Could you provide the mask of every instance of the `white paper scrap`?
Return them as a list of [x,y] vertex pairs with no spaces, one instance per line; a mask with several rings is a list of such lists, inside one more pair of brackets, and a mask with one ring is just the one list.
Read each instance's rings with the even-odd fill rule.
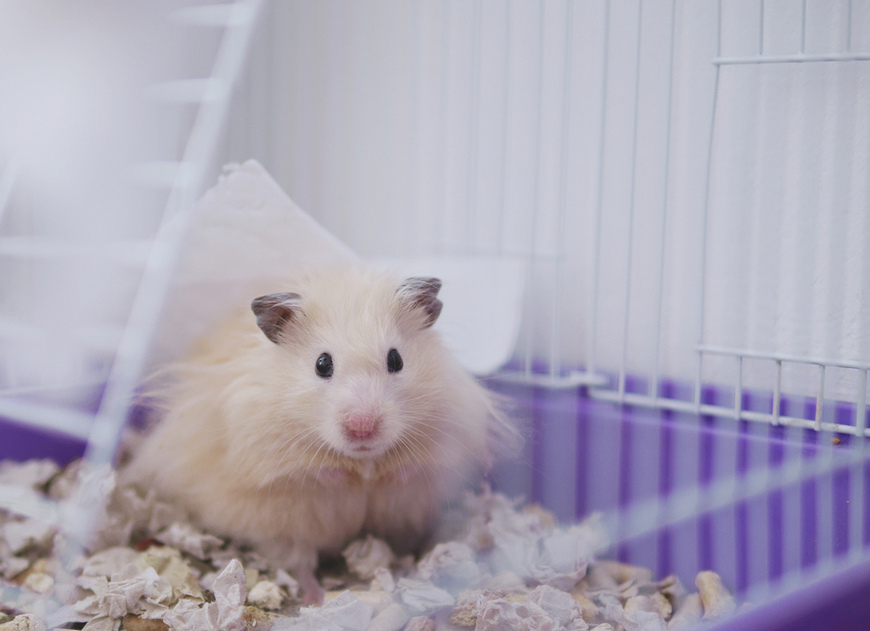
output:
[[476,561],[475,551],[469,546],[459,542],[452,541],[436,545],[418,564],[418,575],[420,579],[432,581],[438,584],[448,584],[463,589],[475,585],[481,578],[481,571]]
[[428,581],[424,581],[406,578],[401,578],[397,584],[397,589],[403,601],[410,607],[420,612],[426,612],[453,605],[456,601],[451,594]]
[[358,539],[349,544],[342,553],[350,570],[360,578],[364,580],[370,580],[376,576],[375,572],[380,568],[389,568],[395,557],[390,547],[386,542],[369,534],[365,539]]
[[284,599],[284,595],[278,585],[269,581],[263,580],[256,583],[253,588],[249,591],[247,600],[249,604],[264,609],[278,609],[281,605]]
[[92,555],[86,560],[82,569],[82,575],[87,576],[103,576],[107,578],[120,571],[129,565],[136,562],[140,554],[131,548],[118,546],[105,549]]
[[18,486],[24,486],[34,489],[42,486],[58,473],[61,468],[51,459],[32,459],[22,462],[18,462],[11,460],[3,460],[0,464],[0,484],[6,484]]
[[547,585],[541,585],[528,594],[526,598],[528,602],[534,603],[543,609],[547,614],[561,625],[566,625],[581,616],[582,612],[574,598],[566,592]]
[[11,552],[15,554],[33,545],[43,547],[50,545],[54,536],[54,529],[47,524],[36,520],[26,520],[24,521],[10,521],[2,525],[2,536],[5,540]]
[[200,600],[204,598],[196,577],[191,568],[182,558],[179,551],[170,547],[153,547],[140,554],[137,564],[139,568],[146,569],[151,566],[159,575],[170,583],[173,595],[172,603],[182,598],[188,597]]
[[298,617],[275,620],[271,631],[365,631],[372,619],[373,611],[372,607],[356,598],[351,592],[347,591],[341,594],[321,607],[312,607],[302,608]]
[[81,616],[103,617],[118,621],[130,612],[148,618],[160,618],[168,609],[167,604],[172,600],[172,587],[166,579],[159,577],[154,569],[149,567],[144,572],[134,565],[130,565],[123,571],[112,576],[111,581],[103,576],[80,576],[75,583],[82,588],[91,590],[94,594],[75,603],[72,608],[75,613]]
[[658,613],[643,611],[636,611],[630,615],[619,605],[610,603],[604,608],[604,617],[618,623],[627,631],[667,631],[668,625]]
[[497,548],[503,555],[512,570],[522,577],[527,577],[539,583],[565,590],[571,589],[585,574],[588,564],[594,560],[595,553],[606,548],[608,544],[608,538],[598,515],[594,515],[581,523],[566,529],[557,528],[537,539],[505,530],[493,533]]
[[243,567],[238,560],[233,560],[227,566],[215,579],[213,587],[215,601],[199,606],[197,602],[189,599],[183,599],[169,612],[162,619],[173,629],[179,631],[243,631],[248,627],[244,617],[245,609],[244,604],[247,596],[246,579]]
[[170,526],[158,533],[155,537],[158,541],[188,553],[202,560],[208,559],[213,551],[218,549],[225,543],[220,538],[201,532],[188,523],[180,522],[173,522]]

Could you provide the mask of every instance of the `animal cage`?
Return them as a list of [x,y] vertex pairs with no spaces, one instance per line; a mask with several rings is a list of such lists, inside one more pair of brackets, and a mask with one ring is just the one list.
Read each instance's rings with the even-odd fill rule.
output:
[[[603,510],[615,557],[691,583],[698,570],[713,569],[748,608],[715,629],[866,629],[868,576],[867,375],[870,355],[870,3],[864,0],[581,0],[419,3],[321,0],[241,0],[219,4],[168,2],[123,7],[93,2],[81,16],[41,13],[42,3],[14,2],[0,32],[4,73],[13,98],[0,105],[0,264],[3,268],[0,458],[111,461],[157,334],[177,260],[186,247],[188,212],[228,164],[255,158],[305,211],[364,258],[457,265],[471,294],[487,298],[461,304],[457,317],[498,329],[482,342],[472,328],[460,351],[495,390],[511,398],[529,433],[521,458],[501,465],[494,477],[500,489],[532,499],[569,521]],[[56,510],[0,487],[4,507],[49,518]],[[63,512],[65,528],[84,533],[92,519]]]

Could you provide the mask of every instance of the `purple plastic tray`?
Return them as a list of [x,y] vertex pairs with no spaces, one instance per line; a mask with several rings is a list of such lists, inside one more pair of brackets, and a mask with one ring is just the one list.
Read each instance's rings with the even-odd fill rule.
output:
[[[808,431],[619,406],[590,399],[583,389],[555,390],[493,381],[491,387],[514,400],[514,413],[523,425],[527,441],[519,461],[501,465],[493,477],[496,485],[509,494],[524,496],[545,506],[566,522],[581,518],[593,511],[620,511],[640,502],[696,486],[703,487],[720,478],[799,459],[810,459],[830,447],[830,436]],[[650,568],[658,577],[676,573],[690,590],[698,570],[714,569],[740,601],[750,587],[768,582],[773,586],[788,571],[812,570],[825,553],[835,561],[845,558],[849,544],[848,498],[854,470],[845,469],[781,489],[774,489],[725,509],[698,513],[690,518],[630,540],[621,540],[607,556]],[[747,631],[831,629],[870,629],[870,562],[866,562],[756,606],[714,627],[720,631]],[[0,459],[52,458],[62,465],[83,454],[83,442],[0,419]],[[746,408],[769,409],[769,398],[746,396]],[[707,389],[704,400],[713,401],[728,395]],[[849,410],[834,411],[847,424]],[[784,401],[782,405],[809,405],[803,401]],[[870,489],[867,465],[860,468]],[[862,534],[864,546],[870,541],[870,531]]]
[[64,435],[52,432],[39,430],[0,418],[0,460],[7,459],[22,461],[35,458],[47,458],[53,460],[62,466],[83,455],[85,446],[83,441]]
[[[792,428],[620,406],[590,399],[582,388],[568,391],[499,383],[493,387],[516,402],[516,415],[526,423],[527,444],[519,466],[501,467],[495,480],[506,493],[524,495],[557,513],[561,520],[581,518],[593,511],[619,511],[640,502],[694,486],[705,487],[724,476],[739,477],[749,472],[814,458],[833,449],[846,449],[851,440],[842,435],[840,447],[832,447],[830,435]],[[620,541],[607,556],[652,569],[659,578],[674,572],[691,591],[698,571],[713,569],[741,602],[750,588],[768,585],[775,589],[785,574],[806,572],[808,577],[819,561],[845,562],[849,548],[849,489],[857,472],[843,467],[823,476],[772,489],[723,509],[701,512],[676,524],[653,530],[646,536]],[[870,629],[870,561],[760,604],[716,626],[717,630],[766,631],[770,629]],[[815,401],[783,400],[783,413],[790,413],[799,405],[811,419]],[[770,410],[770,397],[745,395],[745,409]],[[854,411],[846,404],[829,410],[844,425],[854,421]],[[731,394],[707,388],[704,401],[720,404]],[[870,515],[865,515],[862,544],[870,543]],[[865,480],[865,493],[870,487],[867,464],[858,467]],[[665,394],[673,397],[674,385],[665,385]]]

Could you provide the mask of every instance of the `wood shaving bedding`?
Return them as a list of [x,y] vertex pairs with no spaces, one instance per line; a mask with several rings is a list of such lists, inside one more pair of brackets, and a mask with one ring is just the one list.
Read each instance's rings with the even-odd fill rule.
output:
[[[171,506],[129,488],[116,487],[112,471],[85,471],[77,462],[62,470],[49,461],[8,462],[0,462],[0,484],[57,499],[74,497],[83,483],[100,490],[104,501],[95,509],[103,523],[87,554],[65,570],[60,563],[66,544],[64,535],[38,520],[0,512],[0,576],[16,589],[0,595],[0,631],[36,631],[48,628],[84,629],[88,631],[270,631],[463,631],[467,629],[509,631],[660,631],[686,628],[734,611],[735,601],[714,572],[700,572],[696,581],[698,592],[689,594],[674,575],[656,582],[648,569],[594,558],[610,544],[597,514],[568,527],[558,525],[553,515],[536,505],[523,506],[487,489],[465,497],[463,528],[450,540],[437,544],[419,560],[395,556],[386,543],[370,536],[354,541],[345,550],[341,570],[320,576],[327,593],[323,606],[303,608],[295,579],[262,555],[199,530]],[[47,598],[64,605],[53,610]]]

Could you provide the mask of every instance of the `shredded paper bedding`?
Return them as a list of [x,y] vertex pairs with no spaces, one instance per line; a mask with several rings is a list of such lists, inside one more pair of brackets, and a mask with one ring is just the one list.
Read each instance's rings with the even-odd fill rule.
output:
[[509,631],[657,631],[686,628],[732,612],[736,604],[715,572],[700,572],[694,589],[688,591],[674,575],[656,581],[649,570],[596,557],[610,545],[598,514],[572,526],[559,525],[553,515],[537,506],[514,501],[487,488],[468,494],[452,537],[434,546],[419,558],[395,556],[387,543],[370,536],[353,541],[343,552],[343,562],[321,572],[320,581],[327,591],[323,606],[303,607],[296,579],[266,557],[196,528],[175,508],[137,490],[117,485],[112,470],[87,471],[77,462],[63,469],[47,459],[24,462],[0,461],[0,486],[17,491],[28,515],[38,514],[45,498],[67,499],[87,488],[89,506],[101,524],[86,553],[70,559],[69,534],[49,525],[64,522],[46,507],[38,519],[0,512],[0,631],[35,631],[50,628],[84,629],[88,631],[159,631],[173,628],[182,631],[441,631],[486,630]]

